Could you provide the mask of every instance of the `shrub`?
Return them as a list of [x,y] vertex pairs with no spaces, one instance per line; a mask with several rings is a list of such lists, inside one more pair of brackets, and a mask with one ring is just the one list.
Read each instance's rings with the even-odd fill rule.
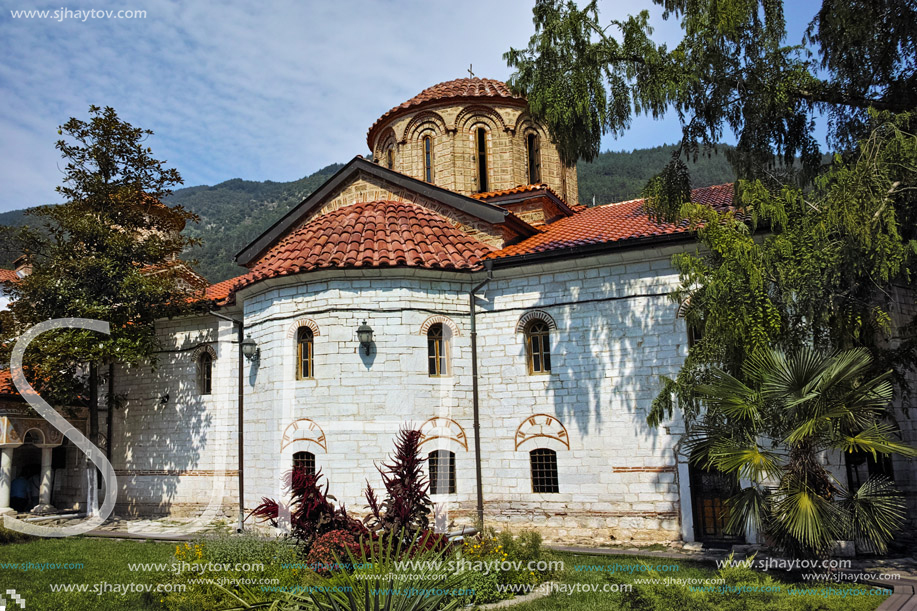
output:
[[497,535],[493,529],[487,529],[479,535],[466,541],[463,547],[463,555],[466,561],[473,563],[479,562],[491,566],[495,563],[501,563],[500,568],[486,573],[482,571],[474,571],[468,586],[474,589],[474,594],[464,598],[465,603],[485,604],[511,598],[513,593],[498,590],[500,585],[523,584],[532,585],[544,580],[550,576],[549,572],[530,569],[530,563],[536,563],[547,558],[541,546],[541,535],[533,531],[524,531],[515,537],[509,532],[505,531]]
[[395,453],[390,464],[384,464],[383,468],[377,467],[382,477],[386,492],[384,500],[380,503],[368,481],[365,493],[370,513],[364,521],[370,530],[375,533],[383,532],[390,533],[404,532],[409,536],[428,529],[432,503],[427,493],[429,487],[421,467],[425,459],[421,459],[419,447],[422,436],[420,430],[402,429],[395,441]]
[[360,545],[351,532],[342,530],[335,530],[319,535],[315,540],[306,558],[306,562],[317,572],[322,574],[337,569],[344,568],[352,570],[350,566],[346,564],[342,567],[337,564],[336,558],[347,558],[348,554],[355,553]]
[[[361,522],[349,516],[344,507],[334,507],[335,497],[328,494],[328,483],[322,488],[319,483],[322,477],[320,472],[312,474],[303,469],[294,469],[286,474],[286,488],[290,493],[290,522],[291,534],[300,545],[303,554],[307,554],[317,536],[331,531],[340,530],[348,531],[359,537],[367,532]],[[272,499],[263,498],[261,504],[252,511],[251,515],[263,521],[268,521],[275,527],[279,525],[280,505]]]

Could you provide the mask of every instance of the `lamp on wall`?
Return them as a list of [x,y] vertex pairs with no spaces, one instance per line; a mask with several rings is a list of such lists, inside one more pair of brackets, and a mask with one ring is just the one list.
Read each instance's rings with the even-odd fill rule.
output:
[[241,343],[242,352],[246,359],[251,360],[257,360],[260,355],[260,349],[249,333]]
[[357,332],[358,338],[362,347],[366,355],[369,356],[373,337],[373,329],[367,325],[365,319],[362,324],[358,327]]

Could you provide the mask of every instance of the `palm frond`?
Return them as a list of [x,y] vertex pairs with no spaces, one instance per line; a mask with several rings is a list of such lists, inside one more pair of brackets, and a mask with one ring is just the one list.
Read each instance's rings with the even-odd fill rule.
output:
[[840,503],[849,516],[850,531],[849,535],[859,546],[872,549],[879,553],[885,553],[888,543],[904,523],[906,506],[904,498],[889,479],[883,476],[874,476],[865,481],[853,494],[848,493]]

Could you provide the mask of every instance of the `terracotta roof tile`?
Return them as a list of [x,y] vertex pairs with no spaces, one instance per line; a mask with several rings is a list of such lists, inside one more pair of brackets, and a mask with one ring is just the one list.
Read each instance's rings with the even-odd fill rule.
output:
[[[688,232],[690,228],[687,222],[677,224],[652,222],[643,209],[643,199],[629,201],[583,209],[572,216],[564,218],[543,227],[541,233],[491,254],[488,258],[499,258],[539,253],[588,245]],[[733,184],[726,184],[692,190],[692,201],[712,206],[717,209],[726,209],[731,207],[733,199]]]
[[472,198],[485,201],[494,198],[509,195],[520,194],[539,191],[546,191],[561,201],[565,200],[546,184],[538,183],[539,184],[520,185],[512,188],[501,190],[481,193],[471,194]]
[[448,270],[462,270],[476,268],[494,249],[454,227],[448,220],[418,205],[394,201],[376,201],[353,204],[318,217],[299,228],[278,243],[251,268],[251,273],[238,279],[239,283],[233,290],[262,279],[331,268],[407,267]]
[[19,277],[14,270],[0,269],[0,282],[8,281],[9,282],[18,282]]
[[0,395],[19,395],[12,382],[10,368],[0,370]]
[[497,99],[505,101],[512,100],[521,105],[526,104],[526,99],[513,94],[504,82],[492,79],[474,77],[457,79],[433,85],[407,101],[391,109],[381,116],[369,129],[367,135],[367,142],[371,150],[375,131],[386,121],[395,116],[415,109],[422,106],[446,100]]
[[227,303],[237,287],[243,284],[248,274],[240,276],[219,282],[211,285],[206,288],[204,292],[204,299],[216,302],[217,305],[223,305]]

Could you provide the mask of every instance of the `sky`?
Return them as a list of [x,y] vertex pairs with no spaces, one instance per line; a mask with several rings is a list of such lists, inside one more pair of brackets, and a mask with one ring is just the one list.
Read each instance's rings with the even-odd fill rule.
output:
[[[54,187],[62,182],[61,159],[54,146],[58,127],[70,117],[87,119],[89,105],[112,106],[123,120],[156,133],[147,141],[155,156],[181,172],[185,186],[214,184],[233,178],[282,181],[296,180],[325,166],[367,153],[366,130],[381,114],[436,83],[468,76],[469,64],[476,76],[505,80],[511,73],[501,55],[511,47],[524,47],[534,30],[531,11],[533,0],[353,0],[281,2],[122,0],[69,5],[0,0],[0,212],[58,201]],[[660,121],[639,117],[625,136],[603,140],[603,150],[628,150],[678,141],[680,129],[672,115]],[[645,8],[651,9],[657,40],[676,41],[677,24],[663,21],[648,0],[620,4],[609,0],[600,5],[602,20],[616,19]],[[788,21],[795,40],[816,9],[808,2],[790,3]],[[114,18],[77,14],[86,11],[145,11],[144,17]],[[49,18],[13,16],[13,11],[51,10]]]

